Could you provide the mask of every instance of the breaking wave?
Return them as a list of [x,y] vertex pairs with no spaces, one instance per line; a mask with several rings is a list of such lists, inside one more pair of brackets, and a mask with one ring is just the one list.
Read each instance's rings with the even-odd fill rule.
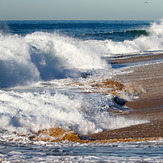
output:
[[82,40],[56,33],[36,32],[22,36],[15,34],[15,35],[0,33],[0,87],[2,88],[6,87],[10,87],[18,85],[24,85],[28,84],[32,82],[37,82],[41,80],[48,80],[65,78],[70,77],[79,77],[80,73],[100,69],[108,69],[108,71],[112,71],[110,65],[104,60],[103,56],[113,57],[117,55],[125,55],[132,54],[149,53],[150,51],[161,52],[163,51],[163,21],[156,23],[152,23],[148,29],[132,30],[128,30],[121,33],[115,33],[117,32],[110,33],[110,35],[115,34],[119,35],[122,34],[133,34],[139,36],[131,41],[127,39],[123,41],[119,42],[114,41],[110,39],[100,40]]
[[108,67],[105,62],[101,59],[101,55],[92,45],[76,39],[70,37],[62,36],[58,34],[54,33],[53,34],[42,32],[34,32],[36,33],[29,34],[24,37],[17,35],[6,35],[0,34],[0,69],[1,67],[0,76],[0,87],[9,87],[17,85],[22,85],[41,80],[49,80],[59,78],[64,78],[68,76],[78,76],[80,72],[95,69],[100,69]]
[[140,36],[132,40],[127,40],[127,39],[121,42],[116,42],[110,39],[107,39],[103,41],[95,41],[97,45],[98,46],[102,47],[104,49],[106,56],[114,56],[118,54],[124,55],[131,54],[147,53],[151,51],[155,51],[155,52],[159,51],[163,51],[163,21],[159,21],[158,23],[152,23],[149,29],[143,30],[136,30],[126,31],[126,33],[130,33],[130,34],[134,33],[135,35],[139,35],[140,33]]

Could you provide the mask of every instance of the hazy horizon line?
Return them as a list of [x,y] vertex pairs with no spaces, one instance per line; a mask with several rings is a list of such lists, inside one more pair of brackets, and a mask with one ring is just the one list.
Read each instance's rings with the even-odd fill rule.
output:
[[3,19],[5,20],[0,20],[1,21],[152,21],[161,20],[159,19]]

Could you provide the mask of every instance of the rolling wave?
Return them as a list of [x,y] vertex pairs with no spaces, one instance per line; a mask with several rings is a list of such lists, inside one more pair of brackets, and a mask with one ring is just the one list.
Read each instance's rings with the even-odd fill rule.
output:
[[158,23],[152,23],[149,29],[143,30],[129,30],[122,32],[102,33],[102,35],[119,35],[123,34],[139,36],[132,40],[125,39],[127,40],[117,42],[110,39],[100,40],[92,40],[94,39],[86,40],[78,39],[60,34],[56,33],[38,32],[31,33],[24,36],[17,35],[5,34],[0,33],[0,88],[9,87],[19,85],[24,85],[28,84],[32,82],[37,82],[41,80],[48,80],[65,78],[70,77],[79,77],[82,72],[92,71],[100,69],[108,69],[108,71],[112,71],[110,65],[104,60],[103,56],[115,56],[120,54],[122,55],[139,53],[151,51],[159,51],[163,50],[163,22],[161,21]]
[[151,51],[155,52],[159,51],[163,51],[163,21],[158,22],[160,23],[154,23],[146,30],[130,30],[125,32],[128,33],[136,35],[140,35],[141,36],[134,38],[136,39],[131,40],[117,41],[119,42],[114,41],[111,39],[107,39],[103,41],[100,40],[95,42],[98,44],[96,45],[104,49],[106,56],[126,55],[127,54],[133,55],[143,53],[147,53]]
[[85,37],[101,40],[108,39],[114,40],[112,41],[117,41],[132,40],[138,37],[143,36],[149,36],[150,34],[150,32],[145,30],[128,30],[126,31],[116,31],[100,33],[84,33],[80,36]]
[[150,34],[151,33],[145,30],[128,30],[123,33],[128,34],[132,34],[136,36],[140,36],[144,35],[145,36],[149,36]]
[[58,78],[65,78],[69,76],[78,76],[81,72],[90,70],[95,69],[101,69],[106,68],[107,65],[105,61],[101,59],[101,54],[97,52],[95,48],[90,44],[84,42],[70,37],[60,35],[55,33],[35,32],[36,33],[29,34],[24,37],[17,35],[4,35],[0,34],[0,69],[1,67],[0,76],[0,87],[9,87],[17,85],[22,85],[41,80],[50,80]]

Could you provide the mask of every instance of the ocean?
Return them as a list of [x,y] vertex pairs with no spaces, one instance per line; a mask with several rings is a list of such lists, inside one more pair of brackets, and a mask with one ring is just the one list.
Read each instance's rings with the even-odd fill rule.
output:
[[[107,80],[111,80],[113,76],[124,73],[123,69],[132,66],[138,66],[143,63],[115,64],[109,62],[113,59],[154,54],[158,54],[163,52],[163,21],[155,21],[0,21],[0,160],[12,162],[88,162],[117,162],[135,162],[139,161],[156,162],[163,161],[162,155],[163,147],[163,140],[138,142],[134,142],[98,143],[83,143],[62,139],[65,135],[64,131],[77,134],[81,137],[89,134],[101,132],[106,130],[115,129],[147,122],[146,120],[130,119],[112,114],[115,110],[121,112],[126,111],[128,108],[117,107],[114,102],[114,94],[106,93],[94,87],[98,83]],[[44,131],[51,128],[60,129],[64,133],[57,137],[46,134],[44,136]],[[138,98],[137,95],[129,95],[122,92],[124,98],[128,100]],[[151,64],[147,60],[145,64]]]

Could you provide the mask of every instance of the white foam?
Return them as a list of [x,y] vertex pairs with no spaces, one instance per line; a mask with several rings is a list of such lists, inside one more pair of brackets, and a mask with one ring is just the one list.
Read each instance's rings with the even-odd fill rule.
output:
[[109,109],[111,102],[109,98],[99,94],[84,95],[76,93],[70,93],[66,92],[58,93],[54,91],[31,92],[30,92],[0,91],[0,107],[1,105],[0,114],[1,118],[0,129],[5,130],[12,132],[25,133],[36,132],[39,130],[48,128],[55,127],[67,128],[76,132],[83,135],[90,133],[94,133],[102,131],[106,129],[110,129],[119,128],[135,124],[141,123],[146,121],[142,121],[127,119],[122,117],[118,117],[110,116],[108,112],[107,113],[105,108]]
[[[45,54],[52,58],[57,58],[60,62],[60,64],[62,64],[57,66],[79,69],[94,69],[105,68],[106,66],[105,62],[104,62],[100,59],[101,55],[97,53],[94,49],[96,47],[91,47],[91,45],[87,44],[83,41],[77,40],[73,38],[65,36],[60,35],[55,33],[51,34],[50,33],[36,32],[37,33],[30,34],[25,37],[25,39],[30,45],[38,49],[37,53]],[[44,64],[46,64],[46,60],[45,59]]]
[[115,42],[111,40],[98,41],[94,41],[94,43],[102,48],[103,48],[105,56],[106,55],[110,55],[110,56],[118,54],[124,55],[129,54],[131,55],[132,54],[145,52],[150,51],[158,51],[163,50],[163,21],[161,20],[157,23],[155,22],[151,24],[151,26],[147,29],[146,30],[151,34],[148,36],[141,36],[133,40],[126,40],[122,42]]
[[81,40],[55,33],[36,32],[25,36],[11,35],[0,34],[0,67],[2,71],[0,73],[0,87],[9,87],[17,85],[23,85],[41,80],[48,80],[65,78],[70,77],[78,77],[81,72],[92,71],[100,69],[107,69],[107,71],[112,71],[111,67],[106,62],[101,56],[107,55],[113,56],[119,54],[123,55],[139,53],[153,51],[159,51],[163,50],[163,20],[158,23],[153,23],[147,30],[151,34],[148,36],[142,36],[135,39],[131,41],[127,40],[120,42],[115,42],[111,40],[98,41],[96,40],[86,40],[88,41]]
[[0,77],[0,87],[6,87],[14,85],[25,84],[30,81],[38,81],[39,79],[39,73],[37,70],[37,69],[30,59],[30,55],[28,51],[28,46],[22,37],[15,35],[16,36],[7,35],[5,36],[0,34],[0,70],[1,68]]
[[28,83],[37,81],[42,80],[49,80],[57,78],[64,78],[68,76],[74,77],[78,76],[80,72],[91,70],[109,68],[111,69],[109,65],[107,65],[105,61],[101,59],[101,55],[94,46],[81,40],[77,40],[73,38],[53,33],[54,34],[42,32],[37,32],[32,34],[28,34],[27,36],[23,37],[16,35],[4,35],[0,34],[0,67],[2,71],[0,73],[0,87],[9,87],[17,85],[23,85]]

